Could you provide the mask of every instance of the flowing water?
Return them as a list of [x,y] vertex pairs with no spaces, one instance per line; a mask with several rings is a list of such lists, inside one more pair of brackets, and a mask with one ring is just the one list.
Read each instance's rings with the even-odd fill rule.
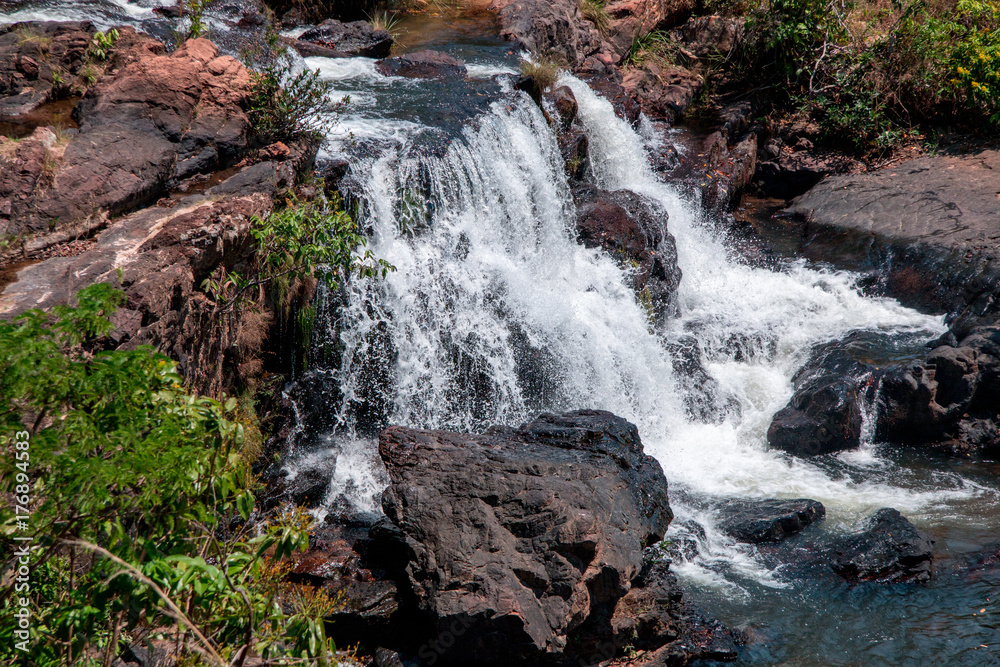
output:
[[[998,570],[969,570],[962,555],[998,538],[997,469],[887,450],[871,439],[875,386],[865,402],[865,439],[859,451],[807,461],[767,450],[766,432],[772,417],[792,396],[791,378],[814,346],[859,329],[882,333],[887,347],[873,353],[897,357],[944,332],[943,319],[858,293],[855,275],[790,260],[773,272],[744,263],[700,205],[657,177],[646,161],[647,142],[581,81],[567,75],[559,82],[573,89],[590,142],[594,181],[605,189],[629,188],[655,201],[677,243],[681,270],[680,315],[656,331],[619,266],[603,253],[576,242],[574,207],[555,137],[537,107],[511,84],[518,58],[508,46],[473,31],[442,30],[431,40],[410,36],[411,44],[448,50],[470,64],[467,82],[432,82],[383,77],[370,59],[306,59],[352,101],[324,147],[320,158],[345,157],[352,166],[344,185],[371,240],[371,250],[397,267],[385,280],[355,280],[338,294],[320,293],[309,370],[297,383],[303,414],[300,442],[289,463],[289,473],[322,464],[335,470],[326,507],[376,510],[386,478],[377,458],[375,434],[385,423],[474,431],[496,424],[517,425],[543,410],[605,408],[637,424],[646,450],[660,461],[670,483],[675,520],[668,537],[697,539],[699,555],[674,565],[698,605],[757,639],[739,658],[744,665],[923,665],[935,659],[958,665],[1000,665]],[[938,576],[930,585],[848,587],[831,576],[801,576],[715,531],[714,506],[732,497],[807,497],[823,501],[828,513],[820,532],[854,531],[877,508],[894,506],[937,540]],[[675,373],[665,342],[694,336],[709,371],[732,401],[720,420],[711,424],[692,419],[685,408],[686,378]],[[15,13],[15,18],[76,18],[77,7],[109,7],[115,22],[143,23],[146,10],[123,2],[107,3],[37,3]],[[704,535],[690,535],[691,521],[704,526]]]

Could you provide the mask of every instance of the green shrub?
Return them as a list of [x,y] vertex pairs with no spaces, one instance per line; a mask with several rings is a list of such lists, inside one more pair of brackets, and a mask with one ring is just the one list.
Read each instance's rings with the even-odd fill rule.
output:
[[332,101],[333,87],[332,82],[321,80],[319,70],[304,70],[294,74],[290,59],[280,56],[252,72],[252,88],[248,112],[256,142],[265,145],[278,141],[291,141],[299,139],[319,141],[349,102],[349,98],[345,97],[337,102]]
[[[147,347],[129,351],[100,351],[101,339],[114,328],[109,319],[125,296],[104,283],[80,290],[77,307],[57,306],[51,314],[33,309],[0,326],[0,493],[31,510],[27,517],[6,501],[0,507],[0,533],[6,573],[16,562],[14,537],[31,538],[30,589],[12,596],[13,582],[3,588],[4,609],[0,621],[0,662],[13,665],[25,659],[34,666],[110,664],[126,641],[138,634],[171,638],[179,653],[209,664],[240,664],[252,654],[297,664],[327,664],[332,645],[326,640],[321,617],[332,609],[332,599],[285,585],[279,559],[308,544],[303,517],[293,515],[270,526],[250,527],[246,522],[254,507],[253,482],[243,450],[244,427],[231,419],[236,407],[234,398],[221,402],[187,392],[173,362]],[[16,649],[13,598],[30,596],[32,614],[28,651]]]

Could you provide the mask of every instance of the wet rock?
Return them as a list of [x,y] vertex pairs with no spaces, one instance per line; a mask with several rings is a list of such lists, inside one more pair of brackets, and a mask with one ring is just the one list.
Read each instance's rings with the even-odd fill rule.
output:
[[790,500],[768,499],[766,500],[741,500],[729,502],[720,509],[720,519],[719,528],[739,541],[754,544],[779,542],[790,536],[800,533],[804,528],[825,518],[825,507],[817,501],[806,499]]
[[942,345],[932,350],[926,358],[888,371],[883,381],[879,401],[878,438],[905,444],[932,445],[963,454],[977,453],[991,455],[1000,449],[1000,326],[976,328],[956,346]]
[[577,101],[571,89],[566,86],[560,86],[545,95],[546,100],[554,107],[559,116],[560,122],[559,128],[561,132],[565,132],[569,130],[576,118],[578,107]]
[[500,35],[505,39],[519,42],[534,54],[574,67],[582,63],[587,56],[599,50],[601,43],[600,35],[594,26],[584,19],[575,0],[493,0],[490,9],[499,13]]
[[703,204],[709,210],[721,214],[736,207],[743,193],[750,184],[754,176],[757,164],[756,160],[758,147],[756,134],[750,133],[735,145],[727,148],[724,157],[720,158],[718,166],[705,175],[706,182],[703,188]]
[[931,578],[932,555],[932,542],[927,535],[917,529],[895,509],[882,508],[873,515],[862,533],[843,539],[834,547],[831,566],[834,571],[850,583],[870,582],[889,583],[914,581],[919,582],[927,581]]
[[684,393],[684,402],[687,414],[692,419],[707,423],[717,423],[732,414],[739,414],[739,405],[735,397],[723,394],[718,383],[706,370],[703,363],[700,345],[694,336],[684,336],[678,340],[664,343],[664,347],[670,355],[674,372],[680,380],[680,385]]
[[858,446],[861,432],[861,417],[860,402],[862,393],[870,388],[872,367],[861,361],[852,352],[852,346],[865,338],[865,332],[857,332],[842,340],[818,346],[792,380],[795,392],[788,405],[774,416],[767,435],[769,446],[799,456],[811,456],[851,449]]
[[666,227],[667,213],[642,196],[627,190],[608,192],[589,186],[579,186],[573,193],[577,208],[577,228],[580,241],[588,247],[601,247],[618,260],[635,269],[629,278],[641,301],[646,304],[654,321],[659,322],[677,312],[676,292],[681,278],[681,271],[677,265],[676,244]]
[[1000,214],[996,173],[1000,173],[1000,150],[986,150],[975,154],[943,155],[915,159],[863,174],[831,176],[794,202],[784,213],[800,226],[804,254],[830,256],[832,248],[856,266],[868,266],[879,271],[885,293],[906,304],[937,312],[945,311],[959,317],[963,330],[956,335],[962,339],[973,326],[990,324],[1000,312],[1000,280],[995,223]]
[[642,110],[639,104],[632,95],[623,85],[621,75],[615,70],[611,75],[602,72],[584,71],[579,74],[586,81],[593,91],[610,102],[617,116],[627,121],[634,126],[637,126]]
[[381,73],[387,76],[397,76],[413,78],[435,78],[466,77],[466,69],[464,63],[444,53],[430,50],[424,50],[378,61],[375,65]]
[[386,514],[404,535],[409,558],[406,574],[408,586],[422,612],[433,619],[438,635],[449,632],[449,645],[439,644],[444,661],[483,660],[485,655],[498,664],[564,654],[572,632],[599,611],[613,609],[642,570],[643,547],[660,540],[671,519],[665,478],[657,461],[643,454],[636,426],[604,411],[583,411],[561,415],[543,415],[514,432],[500,431],[488,436],[390,427],[380,435],[379,450],[392,482],[382,497]]
[[650,118],[667,121],[673,123],[682,118],[703,85],[702,76],[678,66],[662,66],[655,62],[649,61],[629,71],[625,76],[622,84],[625,90],[638,101],[642,109]]
[[580,182],[586,179],[591,167],[589,156],[589,140],[585,132],[576,128],[572,128],[558,137],[558,142],[565,165],[566,172],[571,181]]
[[290,40],[293,46],[302,56],[345,57],[354,57],[385,58],[389,56],[393,42],[391,34],[385,30],[376,30],[368,21],[356,21],[344,23],[335,19],[327,19],[318,25],[302,33],[297,40]]

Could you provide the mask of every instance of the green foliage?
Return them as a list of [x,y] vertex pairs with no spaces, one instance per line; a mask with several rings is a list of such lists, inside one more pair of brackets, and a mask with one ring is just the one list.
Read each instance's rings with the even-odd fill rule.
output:
[[[335,602],[313,592],[288,589],[277,561],[308,544],[304,517],[294,514],[272,525],[251,529],[246,521],[254,510],[253,483],[242,447],[245,429],[231,418],[237,408],[234,398],[221,402],[187,392],[173,362],[147,347],[129,351],[100,351],[102,337],[114,328],[109,319],[125,296],[105,283],[80,290],[77,307],[59,306],[50,314],[33,309],[0,326],[0,493],[31,506],[27,527],[19,525],[9,503],[0,506],[0,536],[7,570],[14,564],[12,536],[31,536],[31,665],[108,664],[132,633],[173,638],[182,654],[193,651],[211,664],[240,663],[251,653],[279,660],[305,658],[304,664],[325,664],[331,648],[320,621]],[[0,663],[15,664],[22,654],[14,649],[15,620],[8,607],[0,618]],[[30,433],[28,457],[14,457],[14,439],[17,432]],[[0,597],[11,601],[12,582]]]
[[208,37],[210,33],[210,29],[204,18],[204,11],[215,0],[186,0],[189,23],[186,33],[185,39],[193,39],[201,37]]
[[394,37],[399,33],[399,29],[398,25],[401,20],[398,15],[385,9],[384,11],[367,14],[368,21],[374,30],[384,30],[390,33]]
[[113,28],[106,33],[100,31],[96,32],[90,46],[90,52],[96,60],[103,61],[107,59],[110,52],[119,37],[119,32]]
[[338,102],[331,101],[333,82],[321,80],[319,70],[304,70],[294,74],[290,59],[279,56],[252,73],[253,83],[248,113],[256,140],[263,145],[279,141],[289,141],[300,139],[318,141],[349,102],[349,97],[344,97]]
[[252,220],[251,232],[258,246],[251,270],[246,276],[229,272],[222,281],[207,280],[205,286],[218,300],[235,304],[252,288],[279,282],[286,285],[305,278],[315,278],[334,290],[350,275],[370,278],[383,277],[395,268],[383,260],[375,258],[351,216],[335,201],[301,201],[293,198],[286,201],[286,206],[273,212],[265,219],[255,216]]

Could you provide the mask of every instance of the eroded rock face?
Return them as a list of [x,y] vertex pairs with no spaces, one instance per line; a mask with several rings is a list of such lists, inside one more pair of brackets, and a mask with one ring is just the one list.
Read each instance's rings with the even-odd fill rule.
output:
[[808,526],[825,518],[825,507],[817,501],[806,499],[788,500],[768,499],[759,500],[732,501],[721,509],[720,529],[740,541],[753,544],[780,542],[786,538],[799,533]]
[[575,0],[494,0],[489,9],[498,12],[501,29],[500,34],[505,39],[520,42],[533,53],[565,63],[571,67],[575,67],[583,62],[587,56],[601,49],[600,35],[593,25],[585,20]]
[[667,500],[667,484],[658,462],[644,454],[635,425],[604,411],[583,411],[561,415],[544,415],[517,430],[473,435],[390,427],[380,435],[379,450],[392,482],[382,497],[386,515],[402,531],[409,556],[406,581],[422,612],[433,619],[439,633],[450,632],[455,642],[442,650],[445,661],[491,660],[498,663],[566,652],[572,631],[597,613],[610,614],[641,572],[644,547],[661,539],[672,517]]
[[147,47],[130,52],[132,60],[91,88],[73,112],[81,127],[58,156],[53,156],[48,180],[17,206],[5,220],[0,216],[0,232],[8,234],[38,233],[106,213],[114,214],[131,210],[156,200],[176,181],[198,173],[212,171],[235,163],[247,148],[249,121],[241,107],[250,89],[250,74],[239,62],[228,56],[219,56],[216,47],[203,38],[188,41],[170,56],[151,53]]
[[676,293],[681,279],[681,272],[677,264],[676,244],[672,236],[666,230],[667,213],[642,196],[627,190],[610,192],[589,186],[580,186],[573,192],[577,207],[577,228],[580,240],[586,247],[601,247],[614,257],[635,270],[630,279],[642,302],[648,305],[655,321],[660,321],[677,313]]
[[60,78],[67,81],[77,74],[88,58],[87,52],[96,29],[89,21],[79,22],[29,22],[12,24],[0,27],[0,120],[12,119],[31,112],[52,98],[55,80],[54,73],[58,71]]
[[615,0],[607,3],[604,8],[609,18],[607,39],[620,59],[628,53],[636,35],[644,35],[656,29],[670,28],[684,19],[695,7],[695,0]]
[[703,85],[702,77],[680,66],[663,66],[651,60],[628,72],[624,77],[623,86],[628,93],[638,100],[642,109],[650,118],[667,121],[673,123],[682,118]]
[[[293,45],[302,56],[355,57],[385,58],[389,55],[393,42],[391,34],[385,30],[376,30],[368,21],[356,21],[344,23],[335,19],[328,19],[299,35],[297,42],[293,40]],[[320,49],[309,49],[312,45]]]
[[897,443],[935,445],[963,454],[976,453],[992,454],[1000,451],[1000,419],[997,414],[1000,403],[1000,326],[976,328],[958,344],[937,346],[925,359],[888,371],[883,381],[879,404],[878,437]]
[[962,328],[956,335],[962,339],[974,325],[991,323],[1000,311],[1000,273],[997,269],[996,222],[1000,217],[1000,199],[997,195],[997,175],[1000,171],[1000,151],[986,150],[976,154],[927,156],[863,174],[831,176],[792,203],[785,212],[802,225],[802,252],[808,256],[818,252],[829,256],[828,248],[836,248],[840,257],[847,253],[881,271],[886,293],[907,304],[938,312],[944,311],[961,316]]
[[834,548],[831,566],[835,572],[851,583],[869,582],[890,583],[910,581],[922,582],[930,579],[932,562],[932,542],[928,536],[917,529],[895,509],[883,508],[874,514],[861,534],[844,538]]
[[386,76],[397,76],[413,78],[432,78],[465,77],[467,72],[464,63],[442,52],[429,50],[425,50],[391,58],[387,58],[376,63],[378,70]]

